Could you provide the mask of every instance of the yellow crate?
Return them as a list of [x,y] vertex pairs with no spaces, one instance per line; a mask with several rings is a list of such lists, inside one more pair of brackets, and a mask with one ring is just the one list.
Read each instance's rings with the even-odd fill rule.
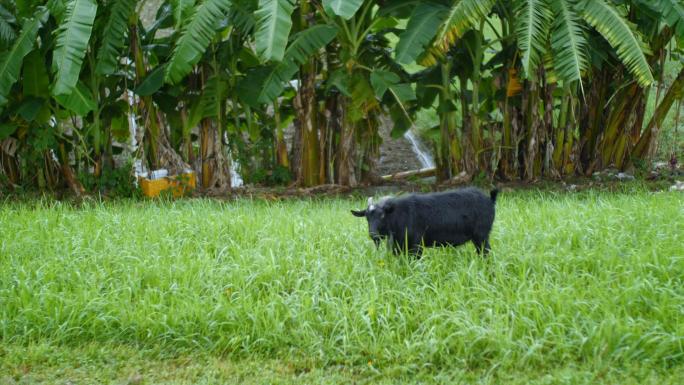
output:
[[171,189],[174,197],[178,197],[182,196],[196,188],[196,178],[194,172],[177,175],[152,180],[145,178],[140,178],[139,181],[143,194],[149,197],[155,197],[159,196],[161,192]]

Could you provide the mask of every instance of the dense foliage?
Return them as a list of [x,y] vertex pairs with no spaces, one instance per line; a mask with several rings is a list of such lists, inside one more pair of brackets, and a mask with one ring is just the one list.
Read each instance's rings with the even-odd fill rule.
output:
[[[684,4],[679,0],[384,0],[201,0],[138,1],[134,0],[5,0],[0,5],[0,175],[3,185],[54,188],[65,185],[80,194],[84,178],[96,178],[141,158],[149,169],[165,167],[175,171],[191,167],[198,171],[204,188],[230,186],[230,161],[237,161],[245,181],[284,184],[292,179],[301,185],[332,183],[354,185],[373,178],[380,140],[378,129],[382,116],[391,116],[394,136],[409,130],[422,110],[437,115],[437,125],[422,128],[434,144],[441,181],[463,172],[510,180],[587,174],[606,167],[624,168],[652,157],[664,118],[679,99],[684,85],[684,70],[667,84],[662,80],[666,61],[679,58],[679,41],[684,35]],[[645,115],[652,87],[657,87],[653,117]],[[152,21],[143,21],[140,15],[151,6],[159,6]],[[286,129],[294,122],[293,136]]]

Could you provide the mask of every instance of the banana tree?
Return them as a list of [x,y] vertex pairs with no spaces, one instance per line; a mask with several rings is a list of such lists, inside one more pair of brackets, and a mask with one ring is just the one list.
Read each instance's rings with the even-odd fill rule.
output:
[[[644,96],[653,82],[651,52],[642,38],[643,32],[633,22],[635,15],[643,15],[643,6],[636,2],[624,5],[620,2],[556,0],[543,2],[519,1],[514,16],[515,32],[521,54],[520,67],[528,85],[524,94],[536,100],[526,104],[526,114],[534,116],[540,104],[549,106],[542,111],[553,109],[553,87],[538,91],[540,84],[558,83],[563,90],[561,121],[555,125],[552,118],[543,120],[543,125],[535,124],[533,119],[525,123],[526,131],[525,177],[530,180],[540,174],[540,166],[544,158],[551,158],[553,164],[543,168],[549,173],[557,175],[574,171],[580,168],[589,173],[595,168],[611,166],[624,167],[628,154],[628,136],[633,126],[640,126],[643,119]],[[583,164],[572,167],[570,158],[580,159],[580,151]],[[638,25],[648,28],[653,22],[642,18]],[[567,122],[579,122],[579,130],[570,129]],[[602,111],[609,98],[611,107],[607,114]],[[586,108],[581,111],[575,107],[581,99]],[[591,88],[586,90],[585,79],[592,79]],[[629,86],[622,86],[630,78],[633,83]],[[552,136],[541,136],[548,131]]]
[[[318,131],[316,123],[317,112],[315,96],[316,63],[314,55],[337,35],[337,29],[328,25],[311,25],[309,20],[311,9],[307,0],[301,3],[295,15],[295,9],[288,1],[279,1],[260,1],[259,9],[256,13],[256,31],[255,35],[257,51],[264,64],[251,70],[242,82],[245,91],[242,96],[245,103],[256,109],[268,104],[283,105],[277,101],[295,76],[299,73],[298,90],[293,102],[298,117],[296,127],[293,160],[290,164],[299,184],[312,185],[322,182],[320,178]],[[278,126],[276,135],[278,150],[282,155],[283,140],[281,128]],[[290,35],[293,15],[297,20],[295,32]]]
[[[391,19],[376,16],[375,1],[324,1],[319,13],[323,21],[336,27],[339,32],[333,54],[338,60],[330,63],[339,67],[328,68],[328,79],[339,92],[331,95],[339,100],[334,104],[340,107],[326,113],[335,122],[339,132],[335,133],[337,140],[336,182],[346,185],[356,185],[364,178],[372,175],[372,160],[377,156],[380,142],[378,131],[378,118],[381,111],[381,102],[386,97],[400,102],[412,99],[411,90],[401,79],[401,72],[394,68],[386,53],[387,42],[383,35],[383,28],[393,24]],[[395,113],[396,118],[403,117]]]
[[[406,28],[400,33],[396,51],[396,59],[405,64],[416,62],[431,68],[416,77],[422,108],[432,108],[434,98],[439,97],[436,107],[439,118],[437,156],[440,179],[447,179],[459,171],[464,170],[471,174],[484,165],[481,125],[483,120],[481,90],[484,55],[485,50],[491,42],[486,42],[482,32],[484,24],[496,1],[477,1],[463,0],[454,2],[434,0],[415,4],[409,2],[397,5],[389,4],[385,12],[408,18]],[[459,98],[462,120],[460,128],[457,121],[457,111]],[[453,80],[456,75],[459,80],[457,85]]]
[[[91,166],[96,177],[101,173],[103,166],[113,168],[112,125],[116,134],[128,135],[128,131],[124,124],[128,106],[121,99],[129,76],[121,65],[129,26],[137,20],[134,10],[136,4],[135,0],[120,0],[98,3],[91,0],[72,0],[67,2],[51,1],[44,7],[38,3],[23,2],[15,14],[24,21],[23,29],[14,42],[8,55],[3,56],[0,78],[0,104],[9,103],[25,112],[19,115],[12,113],[16,108],[6,108],[2,119],[14,127],[14,139],[19,139],[28,148],[41,149],[57,156],[62,175],[75,192],[83,190],[70,165],[86,174]],[[48,148],[29,144],[34,132],[41,133],[39,143],[53,143]],[[23,161],[30,171],[31,156],[24,156]],[[45,165],[55,157],[46,155]]]
[[[248,75],[246,82],[253,85],[253,91],[245,95],[246,100],[254,105],[271,103],[279,97],[290,80],[298,73],[297,92],[294,103],[298,118],[293,168],[300,171],[299,183],[308,185],[329,181],[355,186],[362,178],[372,175],[371,159],[376,156],[379,143],[377,118],[383,102],[397,118],[405,120],[409,113],[403,105],[414,98],[409,85],[403,83],[405,75],[399,66],[394,65],[387,52],[388,42],[383,36],[386,28],[393,26],[393,20],[378,16],[375,1],[324,1],[320,4],[301,2],[296,10],[285,7],[274,7],[270,1],[261,1],[262,9],[259,13],[259,31],[276,30],[280,33],[257,34],[257,38],[286,34],[290,27],[285,18],[276,17],[277,10],[286,15],[292,10],[296,21],[294,30],[285,49],[263,49],[265,53],[282,52],[282,60],[278,61],[278,55],[264,56],[270,62]],[[322,107],[317,100],[318,93],[315,87],[317,68],[323,68],[325,102]],[[270,48],[279,44],[272,39],[256,45]],[[320,55],[324,46],[326,55]],[[268,22],[276,26],[272,28]]]
[[[658,86],[656,94],[656,109],[653,115],[644,125],[631,128],[630,144],[632,147],[627,149],[631,159],[652,159],[656,153],[660,131],[665,117],[677,100],[681,101],[683,96],[684,69],[680,69],[679,73],[666,92],[664,97],[660,99],[660,91],[664,86],[663,77],[667,55],[677,54],[684,38],[684,4],[676,0],[662,0],[654,2],[639,1],[637,5],[641,11],[646,10],[646,20],[640,20],[640,24],[651,26],[643,29],[651,39],[652,53],[648,61],[658,74]],[[644,98],[644,109],[648,94]],[[669,45],[673,39],[675,44]]]
[[[187,161],[194,159],[190,131],[199,124],[200,141],[199,156],[202,186],[206,188],[223,188],[230,187],[230,164],[222,140],[225,129],[227,111],[228,89],[227,72],[219,65],[218,60],[221,50],[229,49],[233,45],[228,41],[235,30],[229,18],[232,2],[227,0],[206,0],[196,5],[181,1],[171,3],[172,11],[177,29],[172,38],[173,50],[156,69],[167,85],[166,91],[170,96],[185,95],[169,102],[164,116],[168,119],[180,111],[178,128],[182,133],[183,142],[187,149]],[[179,157],[175,157],[174,151],[166,151],[178,163],[184,163]]]
[[[40,188],[55,187],[58,181],[56,171],[61,170],[64,177],[77,194],[82,190],[70,166],[67,149],[71,146],[71,134],[79,135],[79,127],[66,128],[63,123],[66,117],[87,114],[97,107],[80,78],[81,71],[97,10],[97,3],[85,0],[73,0],[63,4],[52,1],[47,9],[38,3],[23,3],[21,9],[16,9],[14,14],[21,20],[22,28],[0,63],[0,118],[4,123],[3,138],[7,141],[13,141],[21,159],[21,169],[27,174],[25,179],[32,179],[33,174]],[[9,174],[12,183],[18,182],[20,177],[15,167]],[[51,56],[51,72],[48,63],[45,58]],[[59,163],[54,161],[54,155],[59,156]],[[6,150],[4,156],[10,155]],[[56,34],[51,33],[56,28]]]

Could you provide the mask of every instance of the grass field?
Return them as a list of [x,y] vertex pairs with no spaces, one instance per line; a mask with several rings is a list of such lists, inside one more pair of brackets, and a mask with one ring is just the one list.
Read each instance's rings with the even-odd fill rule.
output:
[[352,217],[348,209],[362,207],[365,199],[330,199],[274,202],[243,200],[228,202],[208,201],[90,203],[79,207],[48,201],[2,204],[0,214],[0,384],[69,384],[364,383],[551,383],[682,384],[684,374],[684,196],[679,193],[655,193],[639,190],[629,193],[584,192],[580,193],[505,192],[500,195],[492,238],[493,253],[486,260],[477,256],[471,244],[457,249],[431,249],[419,262],[378,252],[368,238],[365,221]]

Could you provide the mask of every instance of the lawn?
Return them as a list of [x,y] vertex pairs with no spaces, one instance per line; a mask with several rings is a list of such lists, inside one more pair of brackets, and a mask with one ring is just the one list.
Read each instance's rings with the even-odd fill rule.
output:
[[0,384],[70,384],[363,383],[552,383],[677,384],[684,379],[684,198],[683,194],[640,190],[621,193],[589,191],[579,193],[503,192],[499,196],[490,257],[482,259],[471,246],[429,250],[420,261],[376,251],[367,234],[366,222],[351,215],[348,209],[363,207],[365,198],[267,201],[245,199],[227,202],[200,199],[171,202],[127,201],[73,205],[53,201],[5,202],[0,208]]

